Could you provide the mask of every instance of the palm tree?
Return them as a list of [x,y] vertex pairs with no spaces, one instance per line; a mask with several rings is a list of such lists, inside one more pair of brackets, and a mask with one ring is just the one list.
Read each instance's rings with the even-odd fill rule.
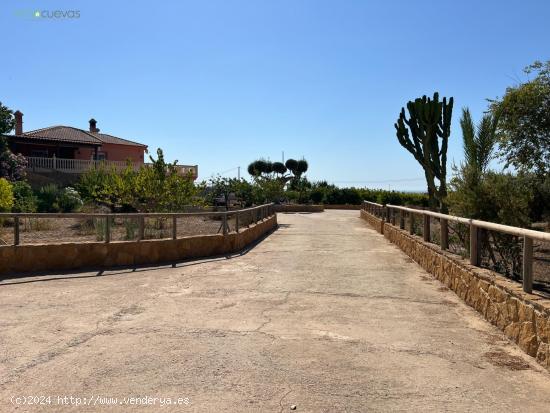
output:
[[462,115],[460,121],[462,132],[465,161],[462,168],[467,168],[470,172],[475,174],[478,181],[487,169],[489,163],[493,157],[493,152],[497,142],[497,135],[496,131],[498,118],[490,113],[485,113],[476,128],[472,119],[469,109],[466,107],[462,109]]

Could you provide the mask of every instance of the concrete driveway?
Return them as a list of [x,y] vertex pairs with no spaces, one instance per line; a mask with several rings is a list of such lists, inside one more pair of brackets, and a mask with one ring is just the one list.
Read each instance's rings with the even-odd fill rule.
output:
[[319,214],[279,214],[280,228],[244,255],[183,263],[173,267],[57,275],[3,280],[0,285],[0,411],[109,412],[189,411],[194,412],[285,412],[294,407],[297,412],[482,411],[550,412],[550,375],[427,273],[358,218],[358,211],[329,211]]

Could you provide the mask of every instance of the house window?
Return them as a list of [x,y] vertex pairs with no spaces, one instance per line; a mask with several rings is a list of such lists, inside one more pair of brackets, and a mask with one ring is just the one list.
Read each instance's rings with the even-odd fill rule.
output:
[[104,152],[98,152],[97,155],[97,160],[107,160],[107,154]]
[[31,151],[31,157],[48,157],[48,151],[46,150],[39,150],[35,149]]

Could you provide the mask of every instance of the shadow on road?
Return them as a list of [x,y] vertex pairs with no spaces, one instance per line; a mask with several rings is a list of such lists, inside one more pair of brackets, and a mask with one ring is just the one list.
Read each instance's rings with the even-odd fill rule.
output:
[[[0,278],[0,287],[12,285],[42,282],[61,280],[92,278],[101,277],[122,275],[139,272],[159,270],[169,268],[181,268],[198,265],[205,263],[216,261],[228,260],[241,257],[247,254],[280,227],[286,227],[289,225],[283,224],[274,228],[252,243],[247,246],[239,252],[214,256],[194,258],[190,259],[173,262],[159,263],[154,265],[150,264],[146,264],[134,266],[121,266],[97,269],[98,268],[87,268],[57,272],[41,272],[20,274],[4,276]],[[29,279],[21,280],[21,278],[30,278],[33,277],[40,277],[35,279]],[[90,275],[90,272],[97,270],[98,271]]]

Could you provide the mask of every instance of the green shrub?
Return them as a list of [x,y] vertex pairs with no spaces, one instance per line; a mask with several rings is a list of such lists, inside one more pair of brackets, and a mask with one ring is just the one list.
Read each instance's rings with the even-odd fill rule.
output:
[[72,187],[61,189],[56,184],[48,184],[41,188],[38,193],[38,212],[45,212],[53,213],[58,212],[64,212],[66,213],[75,211],[82,207],[83,203],[79,193]]
[[344,188],[340,188],[322,181],[313,184],[309,193],[309,200],[313,203],[359,205],[363,201],[377,202],[383,204],[405,205],[418,206],[428,206],[428,198],[426,194],[383,190],[381,189],[358,188],[352,187]]
[[13,189],[11,184],[4,178],[0,178],[0,212],[5,212],[10,211],[13,206],[14,202]]
[[58,198],[60,190],[58,186],[54,184],[47,184],[41,188],[38,192],[38,212],[59,212],[59,207],[57,203]]
[[300,194],[298,191],[292,190],[288,190],[285,192],[286,198],[290,203],[298,203],[298,202],[300,198]]
[[183,176],[174,163],[165,163],[162,150],[158,149],[158,159],[150,158],[151,164],[147,166],[143,165],[137,171],[131,163],[122,171],[100,167],[93,168],[81,176],[77,188],[84,200],[107,206],[112,210],[118,210],[148,212],[164,212],[181,211],[187,206],[199,203],[196,196],[197,190],[190,175]]
[[57,205],[59,209],[63,212],[72,212],[78,210],[84,204],[79,194],[75,189],[71,187],[67,187],[59,192],[57,200]]
[[97,241],[101,241],[105,240],[106,226],[106,220],[102,218],[94,218],[93,221],[93,226],[95,230],[96,234],[96,237]]
[[124,219],[123,224],[124,224],[125,232],[125,240],[133,240],[136,238],[136,234],[139,227],[139,226],[138,222],[134,219],[130,218],[131,219]]
[[[524,176],[490,171],[479,175],[469,167],[462,167],[451,181],[451,190],[448,198],[451,214],[455,215],[518,227],[530,227],[530,206],[533,200],[533,192],[528,179]],[[486,257],[488,267],[507,276],[517,279],[520,275],[521,270],[521,245],[514,236],[490,231],[483,231],[480,236],[482,255]]]
[[310,193],[310,197],[311,201],[315,204],[319,204],[324,203],[324,192],[319,188],[314,188]]
[[31,213],[37,211],[38,204],[38,200],[33,191],[30,185],[26,182],[22,181],[18,181],[13,184],[14,203],[13,208],[13,212],[24,213]]

